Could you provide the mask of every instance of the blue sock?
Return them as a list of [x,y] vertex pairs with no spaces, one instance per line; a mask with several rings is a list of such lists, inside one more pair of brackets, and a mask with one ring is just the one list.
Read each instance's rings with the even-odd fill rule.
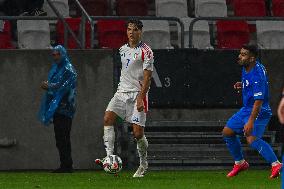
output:
[[271,164],[272,163],[278,160],[272,148],[268,143],[261,139],[257,139],[251,143],[251,147],[257,150],[264,159]]
[[241,143],[239,137],[235,136],[228,137],[224,136],[224,141],[225,141],[228,148],[235,161],[239,161],[244,159],[243,154],[241,147]]

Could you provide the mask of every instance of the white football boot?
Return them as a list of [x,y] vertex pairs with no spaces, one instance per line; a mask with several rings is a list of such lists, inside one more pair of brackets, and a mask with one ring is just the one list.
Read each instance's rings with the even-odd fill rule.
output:
[[140,178],[145,176],[143,175],[145,175],[148,168],[148,162],[146,161],[145,163],[141,164],[140,165],[137,170],[133,176],[133,178]]

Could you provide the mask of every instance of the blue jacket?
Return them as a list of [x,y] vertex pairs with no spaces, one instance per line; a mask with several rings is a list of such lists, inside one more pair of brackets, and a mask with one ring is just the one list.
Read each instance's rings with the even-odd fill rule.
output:
[[55,113],[57,113],[73,118],[75,111],[76,105],[75,103],[77,91],[76,92],[77,78],[77,74],[74,68],[70,62],[65,48],[59,45],[55,47],[54,46],[53,51],[60,53],[61,59],[60,63],[53,63],[48,75],[48,89],[43,97],[39,113],[39,120],[46,126],[52,123],[53,117]]

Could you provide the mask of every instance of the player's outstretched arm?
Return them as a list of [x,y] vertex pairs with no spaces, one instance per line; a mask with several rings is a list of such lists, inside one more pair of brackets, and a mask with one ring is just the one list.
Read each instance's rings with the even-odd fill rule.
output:
[[262,100],[255,100],[253,108],[250,116],[248,121],[244,127],[244,135],[246,136],[250,136],[251,133],[253,129],[254,123],[261,109],[263,102]]
[[152,72],[153,71],[148,70],[144,70],[143,73],[143,80],[141,90],[139,94],[138,93],[137,102],[137,109],[139,112],[143,111],[144,106],[143,101],[144,97],[145,98],[151,84]]
[[280,102],[278,108],[278,112],[277,110],[279,120],[281,124],[284,124],[284,95],[283,97],[284,93],[284,88],[283,88],[281,101]]

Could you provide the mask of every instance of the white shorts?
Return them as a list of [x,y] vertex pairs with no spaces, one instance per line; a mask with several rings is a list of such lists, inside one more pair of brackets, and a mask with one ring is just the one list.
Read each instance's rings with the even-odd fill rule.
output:
[[130,123],[136,124],[140,126],[145,127],[146,118],[146,114],[148,110],[148,96],[143,100],[144,104],[144,111],[140,112],[138,112],[136,104],[137,104],[136,98],[137,99],[138,92],[116,92],[114,96],[109,103],[107,108],[106,111],[111,111],[115,113],[120,117]]

